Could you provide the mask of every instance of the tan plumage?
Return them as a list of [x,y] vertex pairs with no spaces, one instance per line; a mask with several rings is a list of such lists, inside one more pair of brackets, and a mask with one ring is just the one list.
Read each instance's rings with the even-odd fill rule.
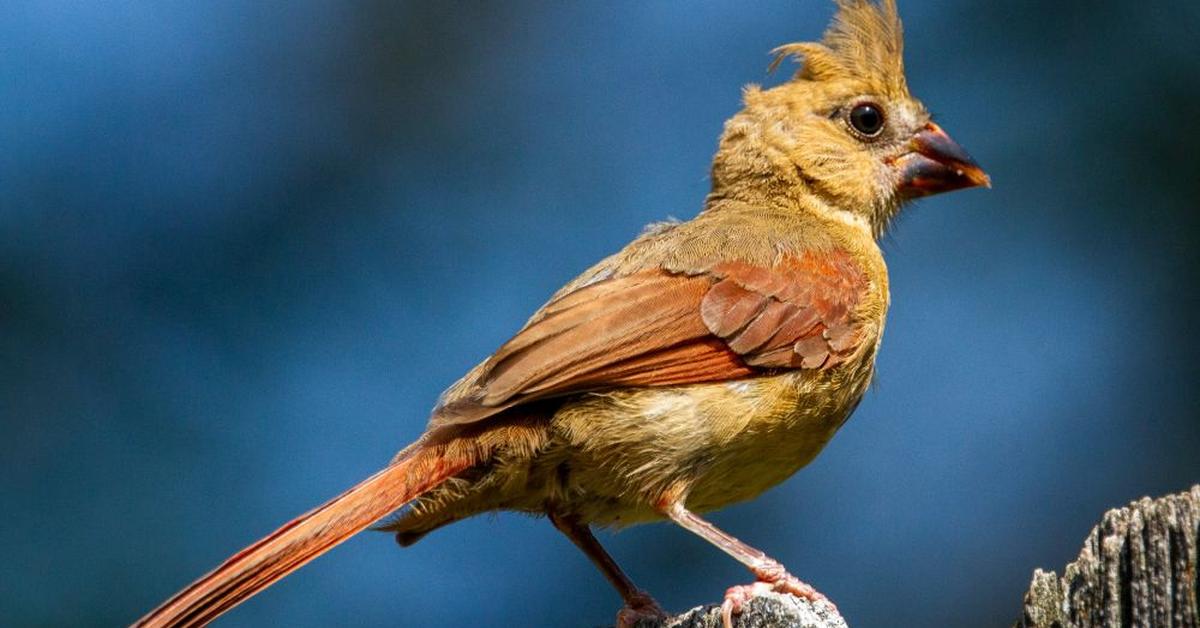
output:
[[[619,525],[670,518],[740,560],[770,586],[812,597],[819,595],[767,558],[694,515],[755,496],[811,461],[853,410],[871,379],[889,300],[886,268],[876,241],[905,199],[987,183],[986,175],[934,124],[923,106],[908,93],[903,73],[901,29],[893,1],[840,0],[837,17],[821,43],[786,44],[775,52],[804,62],[793,79],[773,89],[746,88],[745,107],[726,124],[712,168],[712,190],[700,215],[687,222],[656,225],[563,288],[508,342],[444,393],[422,438],[404,450],[386,471],[241,553],[141,620],[147,626],[194,625],[208,620],[412,498],[410,508],[386,525],[404,545],[445,524],[485,511],[512,510],[545,514],[598,564],[626,600],[625,624],[639,613],[661,612],[649,597],[637,590],[591,537],[588,525]],[[732,590],[726,615],[737,610],[739,590]]]

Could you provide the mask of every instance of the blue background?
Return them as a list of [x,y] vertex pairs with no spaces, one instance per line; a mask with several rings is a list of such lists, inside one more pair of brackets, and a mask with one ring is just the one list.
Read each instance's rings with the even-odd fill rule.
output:
[[[770,47],[820,36],[833,10],[829,2],[575,3],[169,2],[8,2],[0,11],[0,490],[0,623],[10,626],[126,624],[238,548],[370,473],[419,433],[438,392],[506,339],[554,289],[656,219],[693,216],[708,188],[707,169],[722,122],[738,108],[742,84],[784,80],[765,73]],[[832,597],[854,626],[1003,625],[1016,618],[1033,567],[1061,568],[1104,509],[1144,495],[1179,491],[1200,479],[1200,395],[1196,319],[1200,256],[1200,172],[1194,149],[1200,137],[1200,6],[1193,2],[903,1],[910,87],[991,173],[996,188],[932,198],[911,209],[884,243],[892,274],[893,304],[875,388],[821,457],[794,478],[756,501],[717,513],[715,522],[771,553]],[[620,600],[580,554],[545,521],[506,514],[452,525],[405,551],[379,533],[355,538],[222,619],[225,626],[593,625],[611,622]],[[749,576],[735,563],[680,529],[656,524],[601,537],[636,580],[674,611],[714,599]]]

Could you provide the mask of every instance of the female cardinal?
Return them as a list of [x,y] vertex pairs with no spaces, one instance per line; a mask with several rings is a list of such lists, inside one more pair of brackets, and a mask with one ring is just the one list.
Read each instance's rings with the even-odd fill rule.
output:
[[406,546],[438,527],[482,512],[508,510],[544,514],[592,559],[626,601],[618,622],[628,625],[642,615],[662,615],[660,607],[633,584],[592,536],[590,525],[614,526],[668,519],[706,539],[751,569],[757,583],[730,589],[724,607],[726,623],[749,595],[768,588],[817,599],[821,596],[770,558],[711,525],[696,514],[754,497],[811,461],[856,407],[871,379],[889,300],[887,270],[876,240],[906,200],[939,192],[990,184],[986,175],[908,92],[903,70],[901,28],[893,0],[839,0],[836,18],[820,43],[794,43],[777,49],[776,62],[791,55],[803,63],[793,79],[773,89],[746,88],[743,109],[727,122],[712,167],[712,188],[699,215],[687,222],[654,225],[619,252],[592,267],[555,294],[515,336],[443,394],[421,439],[402,450],[385,469],[246,548],[139,620],[142,626],[194,626],[204,624],[349,537],[408,504],[402,515],[384,525]]

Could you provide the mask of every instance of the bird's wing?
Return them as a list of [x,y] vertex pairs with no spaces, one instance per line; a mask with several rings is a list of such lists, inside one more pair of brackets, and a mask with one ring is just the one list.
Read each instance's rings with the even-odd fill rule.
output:
[[856,350],[863,336],[854,312],[869,281],[847,252],[837,249],[784,257],[769,267],[740,262],[722,262],[698,271],[645,270],[592,283],[555,298],[529,324],[482,365],[456,394],[436,409],[430,426],[472,423],[524,402],[613,387],[669,386],[732,380],[785,369],[820,369],[840,363]]

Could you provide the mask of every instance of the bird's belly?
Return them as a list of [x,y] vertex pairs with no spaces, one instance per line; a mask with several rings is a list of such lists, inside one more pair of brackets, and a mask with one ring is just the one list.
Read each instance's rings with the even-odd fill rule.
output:
[[569,451],[566,472],[562,474],[562,499],[585,520],[601,525],[623,525],[662,518],[653,505],[663,495],[683,491],[689,508],[703,512],[752,498],[790,476],[819,453],[860,399],[870,379],[869,370],[848,381],[849,369],[827,372],[790,373],[725,383],[625,391],[616,394],[592,395],[564,407],[553,419],[554,426]]
[[[816,457],[843,423],[861,396],[857,394],[854,399],[830,398],[826,387],[784,382],[763,386],[774,394],[773,402],[763,403],[762,398],[767,395],[756,395],[758,402],[747,404],[743,428],[711,449],[708,463],[695,480],[688,493],[687,504],[690,509],[700,512],[717,509],[730,504],[754,498],[767,489],[785,480]],[[731,387],[744,386],[743,382],[727,385]],[[791,390],[771,390],[787,387]]]

